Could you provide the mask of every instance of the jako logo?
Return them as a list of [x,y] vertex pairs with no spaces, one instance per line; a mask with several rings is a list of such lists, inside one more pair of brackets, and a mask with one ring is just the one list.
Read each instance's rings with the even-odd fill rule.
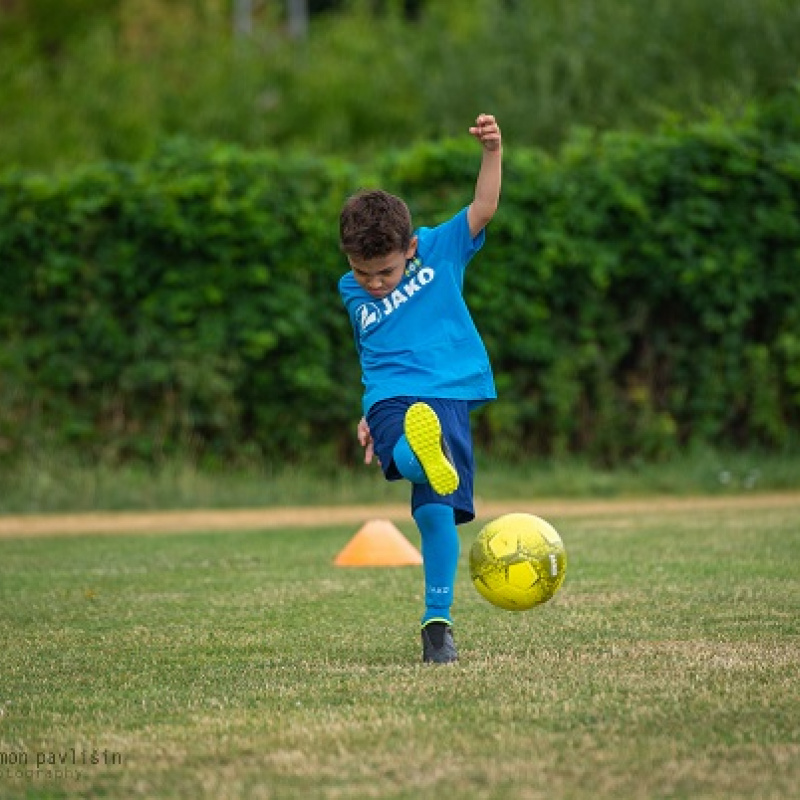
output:
[[377,305],[373,303],[367,303],[362,305],[358,308],[356,313],[360,329],[362,333],[372,325],[380,321],[381,317],[381,312]]
[[400,289],[396,289],[388,296],[382,299],[383,310],[384,314],[388,316],[401,305],[411,299],[422,288],[433,280],[435,276],[435,272],[433,268],[429,267],[423,267],[419,271],[416,277],[409,279]]
[[378,323],[385,317],[390,315],[403,304],[409,301],[418,292],[435,278],[435,270],[430,267],[422,267],[416,276],[407,280],[401,287],[392,291],[390,295],[383,298],[380,306],[374,303],[365,303],[358,307],[356,314],[358,325],[362,334],[370,327]]

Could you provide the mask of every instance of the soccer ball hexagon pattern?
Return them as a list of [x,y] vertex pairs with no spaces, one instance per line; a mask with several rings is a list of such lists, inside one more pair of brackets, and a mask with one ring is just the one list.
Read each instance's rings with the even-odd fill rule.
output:
[[512,513],[497,518],[483,527],[470,550],[470,574],[477,591],[491,603],[503,609],[519,611],[528,609],[548,601],[560,587],[565,577],[567,561],[564,545],[558,533],[548,522],[532,514]]

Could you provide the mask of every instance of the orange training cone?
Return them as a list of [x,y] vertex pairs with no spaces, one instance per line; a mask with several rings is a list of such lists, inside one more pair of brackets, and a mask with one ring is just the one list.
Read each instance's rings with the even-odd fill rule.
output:
[[422,564],[421,554],[389,520],[372,520],[365,523],[336,557],[333,563],[337,566],[401,566]]

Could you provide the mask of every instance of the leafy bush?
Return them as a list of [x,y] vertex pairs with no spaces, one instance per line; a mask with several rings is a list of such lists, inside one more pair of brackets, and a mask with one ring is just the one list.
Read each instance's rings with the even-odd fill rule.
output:
[[337,303],[334,275],[338,267],[335,219],[341,198],[351,185],[347,169],[300,157],[288,161],[271,154],[247,155],[233,149],[197,147],[186,142],[173,144],[144,166],[89,166],[63,178],[19,177],[6,179],[0,192],[2,295],[0,311],[7,449],[24,445],[22,431],[90,448],[108,457],[141,456],[152,460],[180,445],[227,458],[250,446],[274,453],[308,446],[319,426],[336,426],[347,419],[357,391],[355,365],[340,366],[337,344],[349,335]]
[[[177,451],[224,463],[251,458],[272,462],[324,457],[332,463],[353,458],[360,385],[351,332],[335,286],[346,265],[337,248],[337,217],[342,200],[358,186],[379,184],[406,197],[419,224],[434,224],[469,202],[479,156],[474,143],[468,137],[396,151],[375,164],[371,174],[343,161],[174,141],[145,163],[86,166],[63,176],[8,174],[0,183],[0,445],[9,457],[38,445],[78,447],[104,459],[158,460]],[[493,359],[500,397],[479,416],[477,435],[488,453],[505,458],[576,452],[610,463],[633,457],[660,458],[692,444],[754,445],[778,449],[797,442],[800,395],[800,95],[792,91],[764,110],[741,119],[665,128],[655,135],[577,135],[557,157],[507,146],[503,199],[485,248],[467,274],[468,298]]]

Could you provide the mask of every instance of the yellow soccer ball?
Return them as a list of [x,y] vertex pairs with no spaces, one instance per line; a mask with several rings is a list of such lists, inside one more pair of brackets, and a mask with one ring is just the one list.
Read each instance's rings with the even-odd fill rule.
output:
[[489,602],[503,609],[518,611],[529,609],[551,599],[564,580],[567,562],[564,545],[557,531],[546,521],[536,516],[522,513],[511,513],[497,518],[484,526],[470,550],[470,574],[477,591]]

